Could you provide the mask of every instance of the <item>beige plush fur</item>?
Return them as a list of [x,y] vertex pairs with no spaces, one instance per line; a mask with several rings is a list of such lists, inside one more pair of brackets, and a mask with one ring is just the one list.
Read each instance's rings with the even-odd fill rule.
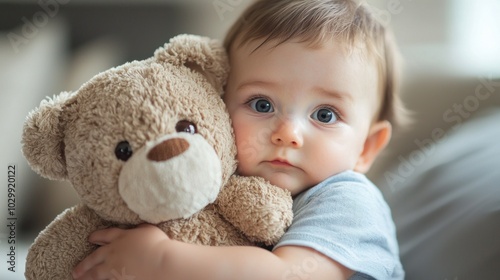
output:
[[23,134],[23,153],[34,170],[44,177],[71,182],[81,199],[81,203],[63,212],[37,237],[28,254],[25,275],[27,279],[71,279],[70,273],[74,266],[97,247],[87,241],[89,234],[95,230],[113,226],[129,228],[145,222],[156,224],[172,238],[192,243],[218,246],[272,244],[278,240],[290,223],[292,218],[290,194],[259,178],[234,176],[236,167],[234,138],[229,117],[221,97],[228,70],[227,56],[217,41],[192,35],[178,35],[147,60],[131,62],[96,75],[76,92],[64,92],[44,102],[26,118]]

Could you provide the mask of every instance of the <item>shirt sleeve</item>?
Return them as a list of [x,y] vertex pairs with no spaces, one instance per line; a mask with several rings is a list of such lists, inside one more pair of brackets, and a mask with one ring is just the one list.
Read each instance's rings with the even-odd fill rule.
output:
[[332,177],[295,198],[294,203],[294,221],[275,248],[289,245],[309,247],[357,272],[353,279],[403,279],[404,275],[399,259],[395,230],[390,211],[379,190],[363,176],[352,172],[347,172]]

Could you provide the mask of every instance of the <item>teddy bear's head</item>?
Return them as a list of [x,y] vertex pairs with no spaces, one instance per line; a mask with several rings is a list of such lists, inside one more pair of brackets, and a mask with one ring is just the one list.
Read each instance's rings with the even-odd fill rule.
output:
[[105,219],[121,223],[137,224],[143,221],[154,223],[192,215],[213,201],[236,167],[235,156],[236,151],[229,116],[221,98],[228,70],[227,58],[224,50],[216,41],[192,35],[179,35],[154,53],[154,57],[141,61],[134,61],[98,74],[73,93],[64,92],[52,99],[46,100],[27,117],[23,133],[23,153],[33,169],[41,175],[50,179],[67,180],[71,182],[83,202]]

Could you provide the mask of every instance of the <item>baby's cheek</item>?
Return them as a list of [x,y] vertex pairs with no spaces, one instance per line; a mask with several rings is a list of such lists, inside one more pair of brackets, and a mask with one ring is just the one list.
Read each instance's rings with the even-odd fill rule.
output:
[[238,174],[242,176],[258,176],[261,174],[258,174],[252,169],[248,163],[249,162],[242,161],[244,162],[240,162],[238,159],[237,175]]
[[258,161],[259,155],[261,152],[261,146],[255,138],[250,135],[243,135],[239,134],[236,142],[237,148],[237,152],[238,152],[237,156],[239,164],[243,164],[247,165],[253,162]]

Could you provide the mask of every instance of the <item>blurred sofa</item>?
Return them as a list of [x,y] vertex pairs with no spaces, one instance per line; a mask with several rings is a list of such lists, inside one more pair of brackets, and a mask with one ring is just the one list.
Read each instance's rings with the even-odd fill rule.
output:
[[424,76],[406,84],[403,90],[406,104],[413,113],[414,123],[396,133],[388,149],[375,165],[369,175],[381,189],[392,210],[394,220],[396,225],[402,263],[406,271],[406,279],[447,279],[451,280],[474,279],[499,279],[500,271],[500,95],[500,80],[487,77],[466,78],[457,77]]

